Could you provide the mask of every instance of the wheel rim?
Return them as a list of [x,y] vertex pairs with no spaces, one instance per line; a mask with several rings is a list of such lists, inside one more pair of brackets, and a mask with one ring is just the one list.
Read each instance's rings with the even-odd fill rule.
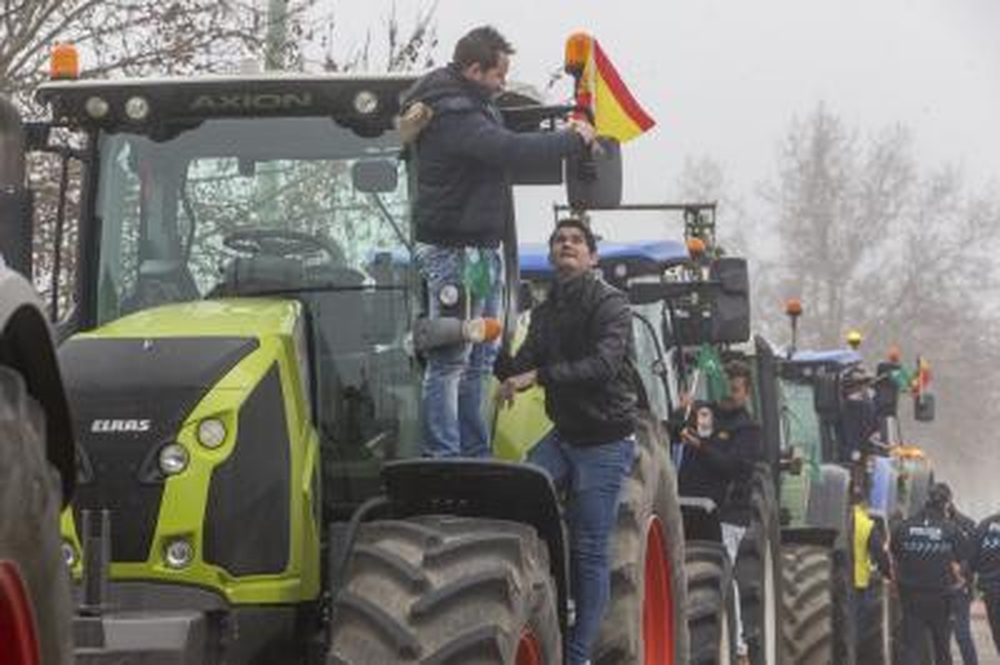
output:
[[0,663],[15,665],[37,665],[39,661],[39,647],[30,606],[23,581],[15,564],[9,561],[0,561]]
[[526,629],[522,633],[518,645],[515,661],[515,665],[543,665],[544,663],[539,642],[533,631]]
[[643,623],[644,665],[665,665],[673,663],[674,640],[673,631],[673,611],[670,562],[666,555],[666,545],[661,521],[655,516],[648,522],[646,533],[646,551],[644,567]]

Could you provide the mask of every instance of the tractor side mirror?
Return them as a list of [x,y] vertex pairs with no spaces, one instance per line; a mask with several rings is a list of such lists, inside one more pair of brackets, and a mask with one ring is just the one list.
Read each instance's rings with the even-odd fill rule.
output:
[[817,378],[815,386],[814,399],[814,403],[816,410],[821,417],[827,420],[836,419],[840,411],[840,388],[838,378],[834,375],[822,375]]
[[711,315],[712,341],[719,343],[736,343],[748,341],[750,337],[750,304],[748,267],[745,259],[730,257],[715,259],[710,268],[710,280],[719,284],[719,288],[712,300]]
[[27,146],[25,132],[18,113],[12,103],[0,96],[0,223],[4,230],[0,237],[0,255],[6,263],[30,280],[32,276],[32,235],[31,194],[25,187],[25,151]]
[[586,153],[580,158],[569,159],[566,163],[566,190],[568,203],[575,209],[611,208],[620,205],[622,197],[622,162],[620,145],[617,141],[604,137],[598,137],[596,142],[599,148]]
[[929,393],[924,393],[914,397],[914,418],[919,422],[932,422],[935,418],[935,398],[933,394]]
[[384,159],[357,160],[353,165],[351,170],[352,184],[355,190],[364,193],[385,193],[394,192],[398,185],[398,169],[395,161]]

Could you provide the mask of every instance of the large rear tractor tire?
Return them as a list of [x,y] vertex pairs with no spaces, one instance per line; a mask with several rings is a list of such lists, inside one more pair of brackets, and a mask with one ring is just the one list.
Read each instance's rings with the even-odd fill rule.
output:
[[782,611],[781,598],[781,547],[777,500],[770,472],[761,466],[755,470],[751,486],[751,522],[741,542],[734,572],[738,582],[743,633],[749,650],[750,662],[754,665],[772,665],[780,662],[779,635]]
[[[6,366],[0,366],[0,662],[18,665],[39,662],[43,665],[69,664],[72,660],[71,631],[72,612],[69,574],[62,555],[59,531],[59,514],[61,503],[61,483],[57,472],[47,461],[45,445],[45,415],[38,403],[30,397],[20,374]],[[40,660],[35,662],[34,648],[32,641],[36,644]]]
[[783,553],[783,603],[785,620],[782,627],[783,651],[791,665],[830,665],[834,663],[833,632],[833,604],[832,585],[833,565],[830,551],[824,547],[812,545],[792,544],[785,546]]
[[617,522],[613,536],[611,566],[611,596],[594,649],[593,662],[598,665],[674,665],[687,662],[689,646],[685,612],[686,596],[683,526],[677,495],[676,479],[666,453],[666,436],[659,424],[650,418],[640,419],[637,431],[637,458],[631,474],[622,486]]
[[735,654],[735,602],[733,594],[731,572],[725,549],[720,543],[702,542],[687,542],[685,565],[688,595],[686,614],[691,647],[690,660],[691,665],[728,665],[733,662]]
[[437,664],[442,665],[541,665],[562,663],[562,638],[558,621],[556,586],[549,569],[549,555],[544,543],[531,526],[507,521],[439,516],[425,516],[399,521],[375,521],[361,526],[350,561],[345,585],[334,601],[327,665]]

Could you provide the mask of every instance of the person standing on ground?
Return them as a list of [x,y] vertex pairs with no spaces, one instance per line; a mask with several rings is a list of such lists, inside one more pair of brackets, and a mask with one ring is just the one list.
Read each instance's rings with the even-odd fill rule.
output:
[[961,563],[966,545],[959,530],[948,518],[946,513],[950,499],[950,493],[938,483],[931,487],[924,509],[917,515],[904,521],[893,530],[891,544],[903,617],[902,628],[903,663],[919,663],[926,635],[930,634],[935,665],[951,665],[951,607],[954,595],[964,583],[961,571]]
[[513,359],[502,355],[495,370],[502,383],[498,397],[510,404],[518,392],[537,384],[544,387],[546,411],[555,428],[531,450],[528,461],[543,468],[558,487],[566,488],[576,616],[568,642],[568,664],[587,664],[599,632],[602,615],[610,597],[609,549],[611,533],[616,522],[619,491],[636,458],[634,436],[637,419],[636,373],[629,360],[632,352],[631,314],[626,296],[603,281],[593,270],[597,261],[596,241],[590,229],[580,219],[561,219],[549,241],[549,258],[557,273],[548,298],[532,312],[527,337]]
[[863,626],[877,621],[876,613],[882,609],[878,604],[872,577],[873,570],[878,570],[884,579],[891,579],[892,572],[884,535],[881,525],[871,518],[865,498],[865,493],[863,487],[854,487],[852,491],[854,527],[853,532],[853,553],[854,569],[853,574],[854,592],[851,597],[853,608],[852,614],[857,626]]
[[983,520],[977,527],[973,541],[973,568],[978,577],[978,583],[986,604],[987,614],[994,643],[1000,655],[1000,512]]
[[947,484],[940,483],[947,492],[949,499],[947,514],[949,518],[958,529],[967,544],[962,561],[962,575],[964,583],[955,593],[952,611],[955,637],[964,665],[978,665],[978,657],[975,643],[971,629],[970,607],[973,599],[973,575],[971,558],[973,554],[972,545],[974,541],[976,526],[975,521],[960,512],[955,505],[950,488]]
[[[428,290],[428,316],[467,319],[499,316],[503,267],[499,247],[513,218],[511,186],[507,171],[515,166],[554,162],[583,152],[594,139],[594,129],[584,121],[570,121],[564,130],[518,134],[507,129],[492,98],[503,90],[513,47],[496,29],[484,25],[469,32],[457,42],[451,63],[424,75],[403,97],[399,128],[416,168],[416,198],[413,209],[416,245],[414,255]],[[425,423],[424,454],[433,457],[467,456],[482,457],[490,455],[488,431],[482,415],[483,387],[496,354],[496,343],[464,343],[428,350],[423,394]]]

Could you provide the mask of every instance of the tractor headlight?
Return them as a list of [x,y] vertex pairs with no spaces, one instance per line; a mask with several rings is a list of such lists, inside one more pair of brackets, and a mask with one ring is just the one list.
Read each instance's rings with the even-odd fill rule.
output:
[[199,423],[197,431],[197,439],[199,443],[207,448],[214,449],[219,447],[226,441],[227,431],[225,425],[222,421],[216,418],[206,418]]
[[94,96],[87,99],[85,103],[85,110],[89,116],[95,119],[101,119],[108,115],[110,107],[106,100],[98,96]]
[[150,111],[150,104],[146,98],[139,96],[129,98],[126,102],[124,110],[127,117],[134,121],[141,121],[146,119]]
[[189,461],[189,454],[186,448],[178,443],[165,445],[160,451],[159,456],[159,466],[161,471],[167,476],[179,474],[187,468]]
[[76,549],[71,541],[64,539],[61,546],[61,551],[65,565],[69,568],[74,567],[78,561],[78,557]]
[[368,90],[362,90],[355,95],[353,102],[354,108],[360,115],[370,115],[376,112],[379,106],[379,99],[376,94]]
[[191,564],[194,554],[194,550],[193,546],[189,540],[185,538],[178,538],[168,542],[164,550],[164,560],[167,566],[174,569],[181,569],[186,567]]

